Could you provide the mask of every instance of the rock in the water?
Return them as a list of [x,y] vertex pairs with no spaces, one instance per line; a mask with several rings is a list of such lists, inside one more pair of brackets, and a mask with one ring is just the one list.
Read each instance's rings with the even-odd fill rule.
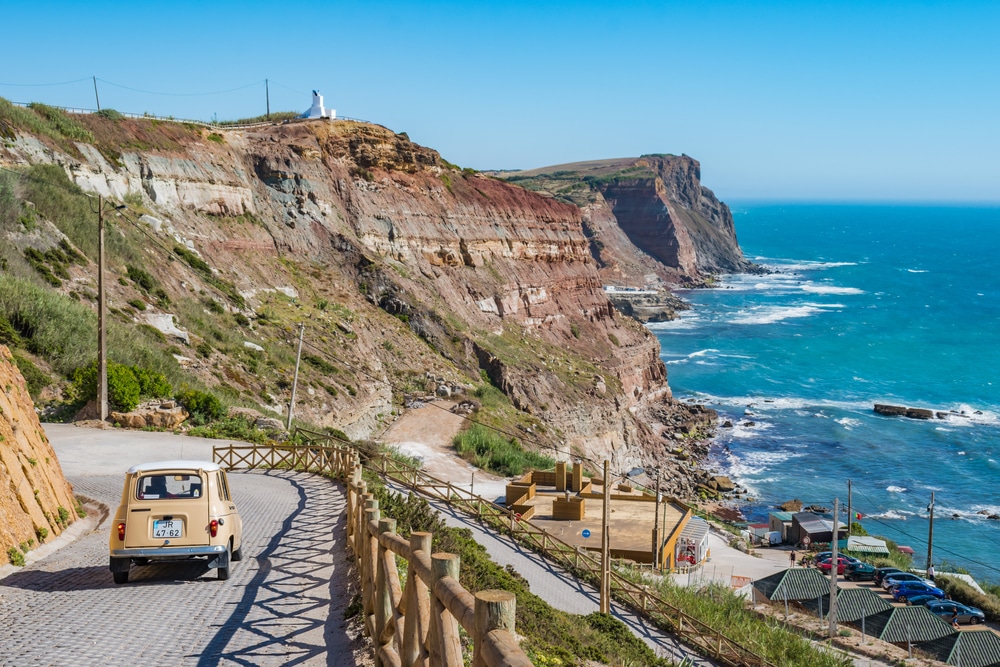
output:
[[797,499],[792,499],[794,500],[787,501],[778,506],[779,510],[787,512],[798,512],[802,510],[803,504],[801,500]]
[[874,404],[874,411],[878,414],[889,416],[901,416],[914,419],[932,419],[934,416],[934,412],[928,409],[916,408],[884,404]]
[[725,476],[715,476],[712,481],[720,492],[726,493],[734,491],[736,487],[729,477]]

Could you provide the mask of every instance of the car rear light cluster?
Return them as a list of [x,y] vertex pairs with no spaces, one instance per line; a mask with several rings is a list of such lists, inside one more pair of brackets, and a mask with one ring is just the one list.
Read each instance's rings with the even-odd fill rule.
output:
[[126,524],[123,522],[119,522],[117,525],[117,531],[119,541],[124,541],[125,535]]
[[218,520],[213,519],[210,523],[210,531],[211,537],[216,537],[218,532],[219,523]]

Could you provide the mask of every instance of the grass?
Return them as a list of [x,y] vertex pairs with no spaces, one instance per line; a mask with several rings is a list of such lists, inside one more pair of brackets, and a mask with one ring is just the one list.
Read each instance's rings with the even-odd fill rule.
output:
[[509,439],[496,431],[480,424],[474,424],[455,437],[453,443],[460,455],[478,467],[506,477],[523,475],[528,469],[545,470],[554,467],[554,460],[547,456],[524,450],[514,437]]
[[[424,500],[412,495],[406,497],[390,494],[373,477],[368,483],[378,499],[382,516],[396,518],[398,533],[405,537],[414,531],[425,531],[433,533],[432,551],[453,553],[460,556],[460,583],[472,593],[489,589],[499,589],[511,592],[516,596],[516,633],[525,638],[520,645],[534,664],[561,665],[567,666],[593,664],[665,667],[672,663],[658,657],[622,623],[611,616],[594,613],[584,616],[569,614],[552,608],[541,598],[531,593],[526,581],[512,569],[502,568],[491,560],[485,547],[477,543],[468,529],[448,528]],[[467,655],[471,652],[470,639],[463,634],[464,649]]]
[[293,120],[299,118],[301,114],[293,111],[282,111],[280,112],[274,112],[269,115],[263,115],[233,120],[218,121],[215,124],[221,127],[236,125],[244,125],[269,122],[279,123],[286,120]]

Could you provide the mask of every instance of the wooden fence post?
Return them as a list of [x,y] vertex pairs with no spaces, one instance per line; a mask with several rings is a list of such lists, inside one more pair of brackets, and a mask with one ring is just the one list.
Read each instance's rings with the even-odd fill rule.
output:
[[414,532],[410,536],[410,559],[408,564],[406,588],[406,611],[404,623],[404,634],[401,657],[403,667],[428,667],[429,654],[426,645],[431,613],[428,585],[418,576],[414,561],[418,552],[429,556],[432,542],[432,533]]
[[362,571],[364,575],[362,588],[363,594],[363,606],[367,630],[376,642],[374,623],[375,583],[377,568],[377,555],[378,547],[377,536],[373,535],[369,527],[372,522],[377,523],[380,516],[377,499],[370,499],[365,501],[365,508],[361,534],[362,550]]
[[[375,659],[376,667],[381,667],[382,663],[381,656],[381,648],[391,645],[394,627],[393,618],[393,608],[390,584],[391,574],[387,571],[390,566],[395,570],[395,554],[385,548],[376,536],[376,588],[374,610],[374,626]],[[396,519],[386,518],[378,520],[378,534],[389,533],[395,533]]]
[[475,593],[474,618],[475,622],[473,667],[487,667],[487,662],[483,650],[483,643],[486,636],[489,632],[499,629],[505,630],[513,635],[514,634],[516,597],[513,593],[501,590],[486,590]]
[[[435,594],[432,598],[430,664],[443,667],[463,667],[458,621]],[[438,553],[431,556],[434,584],[447,576],[458,581],[460,568],[460,557],[454,554]]]

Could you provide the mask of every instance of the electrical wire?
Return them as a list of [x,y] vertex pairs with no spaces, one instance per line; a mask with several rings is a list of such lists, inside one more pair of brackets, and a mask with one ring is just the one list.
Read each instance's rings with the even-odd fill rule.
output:
[[76,80],[63,82],[38,84],[0,83],[0,86],[7,87],[53,87],[73,84],[85,81],[92,81],[92,77],[86,77]]
[[98,77],[97,81],[119,88],[144,94],[174,97],[199,97],[225,94],[242,90],[263,84],[264,80],[257,81],[241,86],[225,90],[211,92],[195,93],[172,93],[151,91],[139,89],[108,81]]

